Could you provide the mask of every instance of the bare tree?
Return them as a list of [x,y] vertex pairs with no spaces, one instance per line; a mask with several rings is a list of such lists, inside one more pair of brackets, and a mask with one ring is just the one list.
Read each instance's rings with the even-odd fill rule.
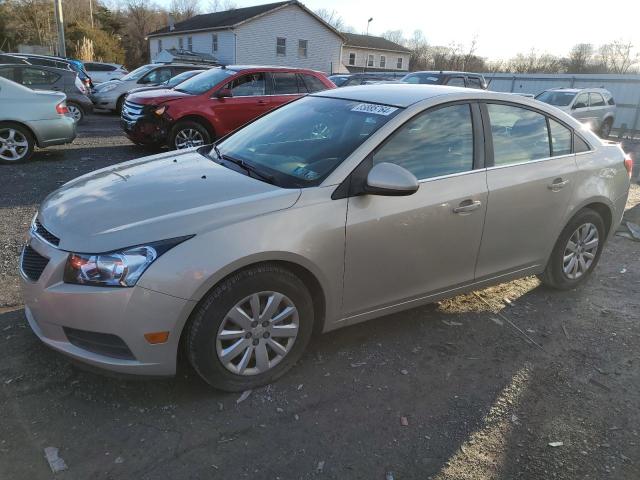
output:
[[339,31],[345,31],[346,25],[343,19],[336,10],[330,10],[322,8],[315,11],[315,14],[319,16],[323,20],[327,23],[332,26]]
[[401,30],[389,30],[382,33],[381,36],[386,39],[400,45],[402,45],[406,42],[403,35],[403,31]]
[[581,43],[574,46],[570,52],[566,64],[566,69],[567,73],[586,73],[591,69],[594,52],[594,48],[592,44]]
[[180,21],[185,20],[191,18],[195,16],[199,13],[199,0],[172,0],[170,6],[169,10],[170,14],[174,17],[176,21]]
[[209,8],[212,13],[223,11],[234,10],[237,8],[237,4],[231,0],[211,0],[209,3]]
[[599,60],[605,70],[613,73],[622,74],[628,73],[634,65],[640,64],[640,53],[634,51],[634,47],[632,43],[619,40],[602,46],[599,51]]
[[126,11],[127,18],[127,22],[124,35],[124,44],[128,45],[127,54],[127,65],[139,65],[147,62],[149,58],[148,43],[146,39],[147,34],[165,25],[165,18],[166,12],[159,10],[157,6],[148,0],[128,0]]

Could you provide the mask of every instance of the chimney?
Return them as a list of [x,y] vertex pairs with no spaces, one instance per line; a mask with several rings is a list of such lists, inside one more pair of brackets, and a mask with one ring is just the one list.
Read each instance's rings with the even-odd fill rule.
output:
[[169,31],[174,31],[175,29],[175,20],[173,15],[169,13],[168,17]]

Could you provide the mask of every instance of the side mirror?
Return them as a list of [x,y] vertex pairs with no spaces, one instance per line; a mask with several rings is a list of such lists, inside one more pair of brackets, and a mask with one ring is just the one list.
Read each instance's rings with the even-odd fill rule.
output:
[[418,181],[412,173],[396,164],[383,162],[373,166],[367,176],[364,188],[365,193],[374,195],[391,196],[406,196],[415,193],[419,187]]
[[219,90],[218,90],[215,95],[218,98],[229,98],[233,97],[233,94],[230,88],[223,88]]

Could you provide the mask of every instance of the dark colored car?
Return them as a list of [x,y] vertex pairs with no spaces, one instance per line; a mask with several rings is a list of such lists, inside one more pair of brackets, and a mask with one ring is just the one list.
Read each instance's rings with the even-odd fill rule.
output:
[[181,83],[207,70],[199,69],[201,70],[191,70],[180,73],[167,80],[159,85],[141,87],[135,88],[129,91],[128,94],[129,95],[146,91],[165,89],[169,89],[173,88],[177,86]]
[[82,121],[86,114],[90,113],[93,109],[93,104],[86,94],[87,92],[86,88],[79,79],[76,73],[67,69],[34,65],[8,64],[10,65],[0,65],[0,76],[35,90],[59,91],[65,93],[67,96],[66,104],[69,112],[76,122]]
[[402,79],[406,74],[406,72],[363,72],[365,73],[343,74],[333,75],[328,78],[337,86],[342,87],[360,85],[364,85],[379,82],[398,80]]
[[182,83],[175,88],[149,91],[127,96],[122,113],[121,125],[128,137],[136,143],[158,146],[164,144],[172,148],[181,149],[207,144],[233,131],[242,125],[271,110],[308,93],[334,88],[336,87],[323,73],[312,70],[276,67],[230,66],[221,68],[213,68]]
[[452,71],[421,71],[409,73],[400,80],[402,83],[419,84],[442,85],[454,86],[486,90],[488,85],[483,75],[475,73]]
[[88,89],[92,88],[93,84],[90,77],[84,68],[82,62],[78,60],[46,55],[42,55],[19,53],[11,53],[12,56],[18,57],[27,60],[30,64],[35,65],[53,67],[64,69],[68,69],[77,73],[79,78]]

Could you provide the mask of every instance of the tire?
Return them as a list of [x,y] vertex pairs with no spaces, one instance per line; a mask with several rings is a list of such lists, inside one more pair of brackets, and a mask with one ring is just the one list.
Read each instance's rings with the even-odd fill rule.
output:
[[67,102],[67,106],[69,110],[77,124],[83,121],[85,117],[85,113],[83,108],[79,105],[73,102]]
[[[199,375],[210,385],[223,391],[244,391],[272,382],[289,370],[301,357],[312,335],[314,319],[312,297],[302,281],[289,270],[273,264],[263,264],[237,272],[224,280],[209,292],[193,313],[186,331],[186,352],[191,364]],[[271,300],[276,292],[284,297],[275,303],[275,314],[268,318],[285,318],[272,325],[265,327]],[[255,296],[260,296],[257,318],[251,308],[251,302]],[[287,351],[281,356],[270,346],[277,343]],[[262,361],[263,369],[258,362],[258,351],[267,353],[266,362]],[[231,318],[232,311],[248,328],[244,329]],[[234,335],[233,339],[222,340],[224,332]],[[286,331],[289,338],[283,338],[280,333]],[[239,352],[226,357],[225,352]],[[259,322],[255,321],[260,315],[265,315]],[[239,314],[238,306],[246,315]]]
[[123,105],[125,100],[125,96],[124,95],[120,97],[119,97],[116,103],[116,113],[119,115],[123,114],[122,113]]
[[[606,231],[603,219],[598,213],[590,209],[583,209],[575,215],[562,231],[555,245],[545,270],[539,277],[543,284],[549,287],[564,290],[571,289],[582,283],[589,277],[599,260],[606,238]],[[597,245],[595,250],[589,248],[593,241],[593,237],[589,237],[594,228],[597,233]],[[577,249],[571,249],[569,243],[570,239]],[[589,253],[594,258],[586,258]],[[579,261],[581,254],[584,263]],[[574,242],[577,238],[578,242]]]
[[31,158],[35,145],[35,141],[33,136],[30,131],[21,125],[9,122],[0,122],[0,163],[11,164],[25,162]]
[[600,129],[600,137],[604,139],[608,138],[611,132],[613,120],[609,118],[609,119],[604,120],[604,121]]
[[211,136],[207,129],[201,124],[195,121],[180,121],[172,128],[169,137],[169,149],[182,149],[205,145],[212,142]]

